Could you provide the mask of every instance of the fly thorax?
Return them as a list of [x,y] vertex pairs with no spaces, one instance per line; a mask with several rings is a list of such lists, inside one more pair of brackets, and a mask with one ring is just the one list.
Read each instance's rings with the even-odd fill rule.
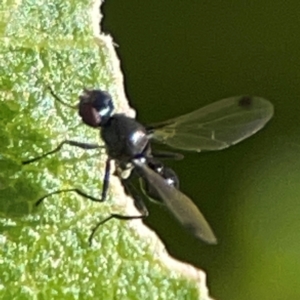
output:
[[149,141],[145,127],[139,123],[134,119],[128,117],[122,114],[116,114],[101,128],[101,135],[106,145],[107,151],[109,156],[114,159],[119,160],[129,160],[138,155],[142,153],[147,146]]

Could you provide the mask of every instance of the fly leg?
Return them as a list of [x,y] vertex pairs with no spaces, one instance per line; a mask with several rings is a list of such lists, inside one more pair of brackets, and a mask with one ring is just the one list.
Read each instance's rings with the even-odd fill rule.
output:
[[42,155],[22,162],[23,165],[29,164],[37,161],[41,159],[57,152],[61,150],[61,149],[65,144],[81,148],[86,150],[103,148],[104,147],[97,144],[82,143],[80,142],[69,140],[65,140],[58,145],[58,147],[53,150],[43,154]]
[[89,237],[89,244],[91,247],[93,238],[96,232],[100,226],[112,219],[124,220],[126,221],[136,219],[142,219],[146,218],[149,214],[147,209],[142,199],[136,190],[132,183],[129,182],[130,179],[126,179],[121,181],[127,195],[132,197],[134,201],[135,206],[141,214],[139,215],[132,216],[116,214],[111,214],[110,216],[103,220],[97,223],[95,227],[93,228]]
[[63,193],[74,192],[83,197],[95,202],[103,202],[104,200],[97,198],[94,197],[87,194],[79,189],[75,188],[70,188],[72,189],[64,189],[55,191],[48,194],[42,197],[36,201],[35,206],[39,206],[45,198],[47,198],[53,195],[59,194]]
[[124,179],[121,181],[127,195],[133,199],[134,200],[134,204],[138,211],[141,213],[140,218],[146,218],[149,214],[145,204],[144,203],[143,199],[140,196],[140,194],[135,187],[130,181],[132,179],[128,178],[130,179]]
[[[48,197],[57,194],[68,192],[74,192],[83,197],[95,202],[104,202],[106,199],[108,189],[109,185],[110,173],[110,159],[107,159],[106,163],[105,174],[103,181],[103,186],[101,198],[96,198],[87,194],[79,189],[75,188],[58,190],[50,193],[40,198],[35,204],[36,206],[40,205],[43,200]],[[93,145],[87,144],[83,144],[86,145],[92,146]],[[90,148],[88,149],[92,149],[94,148]]]
[[112,161],[108,158],[106,162],[104,178],[103,179],[103,186],[102,190],[101,199],[102,203],[106,199],[109,186],[110,178],[111,162]]

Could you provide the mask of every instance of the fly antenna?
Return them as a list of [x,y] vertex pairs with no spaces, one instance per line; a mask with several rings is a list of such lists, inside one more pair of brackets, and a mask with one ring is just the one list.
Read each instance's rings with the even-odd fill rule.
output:
[[52,86],[48,85],[47,88],[52,96],[53,96],[55,100],[59,102],[63,105],[72,109],[74,109],[78,110],[78,105],[71,105],[67,103],[60,99],[60,97],[56,95],[54,91],[51,87]]

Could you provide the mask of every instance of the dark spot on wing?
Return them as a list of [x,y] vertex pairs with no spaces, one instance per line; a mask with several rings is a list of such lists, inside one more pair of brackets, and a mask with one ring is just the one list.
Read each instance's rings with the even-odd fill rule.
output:
[[253,102],[253,101],[252,97],[248,96],[244,96],[239,100],[238,105],[244,108],[250,108],[252,106]]

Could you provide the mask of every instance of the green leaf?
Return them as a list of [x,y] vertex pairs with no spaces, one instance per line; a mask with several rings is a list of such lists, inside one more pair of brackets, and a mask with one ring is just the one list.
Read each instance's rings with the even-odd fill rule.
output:
[[[121,190],[118,195],[113,194],[107,203],[93,203],[72,193],[67,193],[46,198],[38,208],[34,203],[46,193],[64,188],[79,187],[96,197],[100,196],[104,162],[106,157],[103,153],[90,151],[86,152],[66,146],[59,152],[37,162],[22,166],[21,162],[40,155],[55,148],[63,139],[70,138],[80,141],[101,143],[98,132],[80,124],[77,112],[57,104],[47,91],[48,83],[67,103],[76,104],[82,87],[100,87],[109,91],[116,100],[115,77],[109,39],[104,39],[97,44],[91,27],[96,21],[92,18],[90,1],[80,0],[36,1],[26,0],[21,3],[6,0],[0,3],[0,145],[0,299],[199,299],[199,289],[199,275],[194,269],[190,279],[181,275],[177,263],[177,271],[170,271],[166,265],[166,255],[163,247],[153,234],[150,242],[127,225],[131,222],[111,221],[102,226],[96,234],[92,248],[88,244],[89,234],[97,222],[107,217],[112,212],[123,213],[126,202]],[[140,228],[145,228],[140,221],[134,221]],[[98,7],[94,7],[93,15],[97,15]],[[207,295],[205,289],[201,299]]]

